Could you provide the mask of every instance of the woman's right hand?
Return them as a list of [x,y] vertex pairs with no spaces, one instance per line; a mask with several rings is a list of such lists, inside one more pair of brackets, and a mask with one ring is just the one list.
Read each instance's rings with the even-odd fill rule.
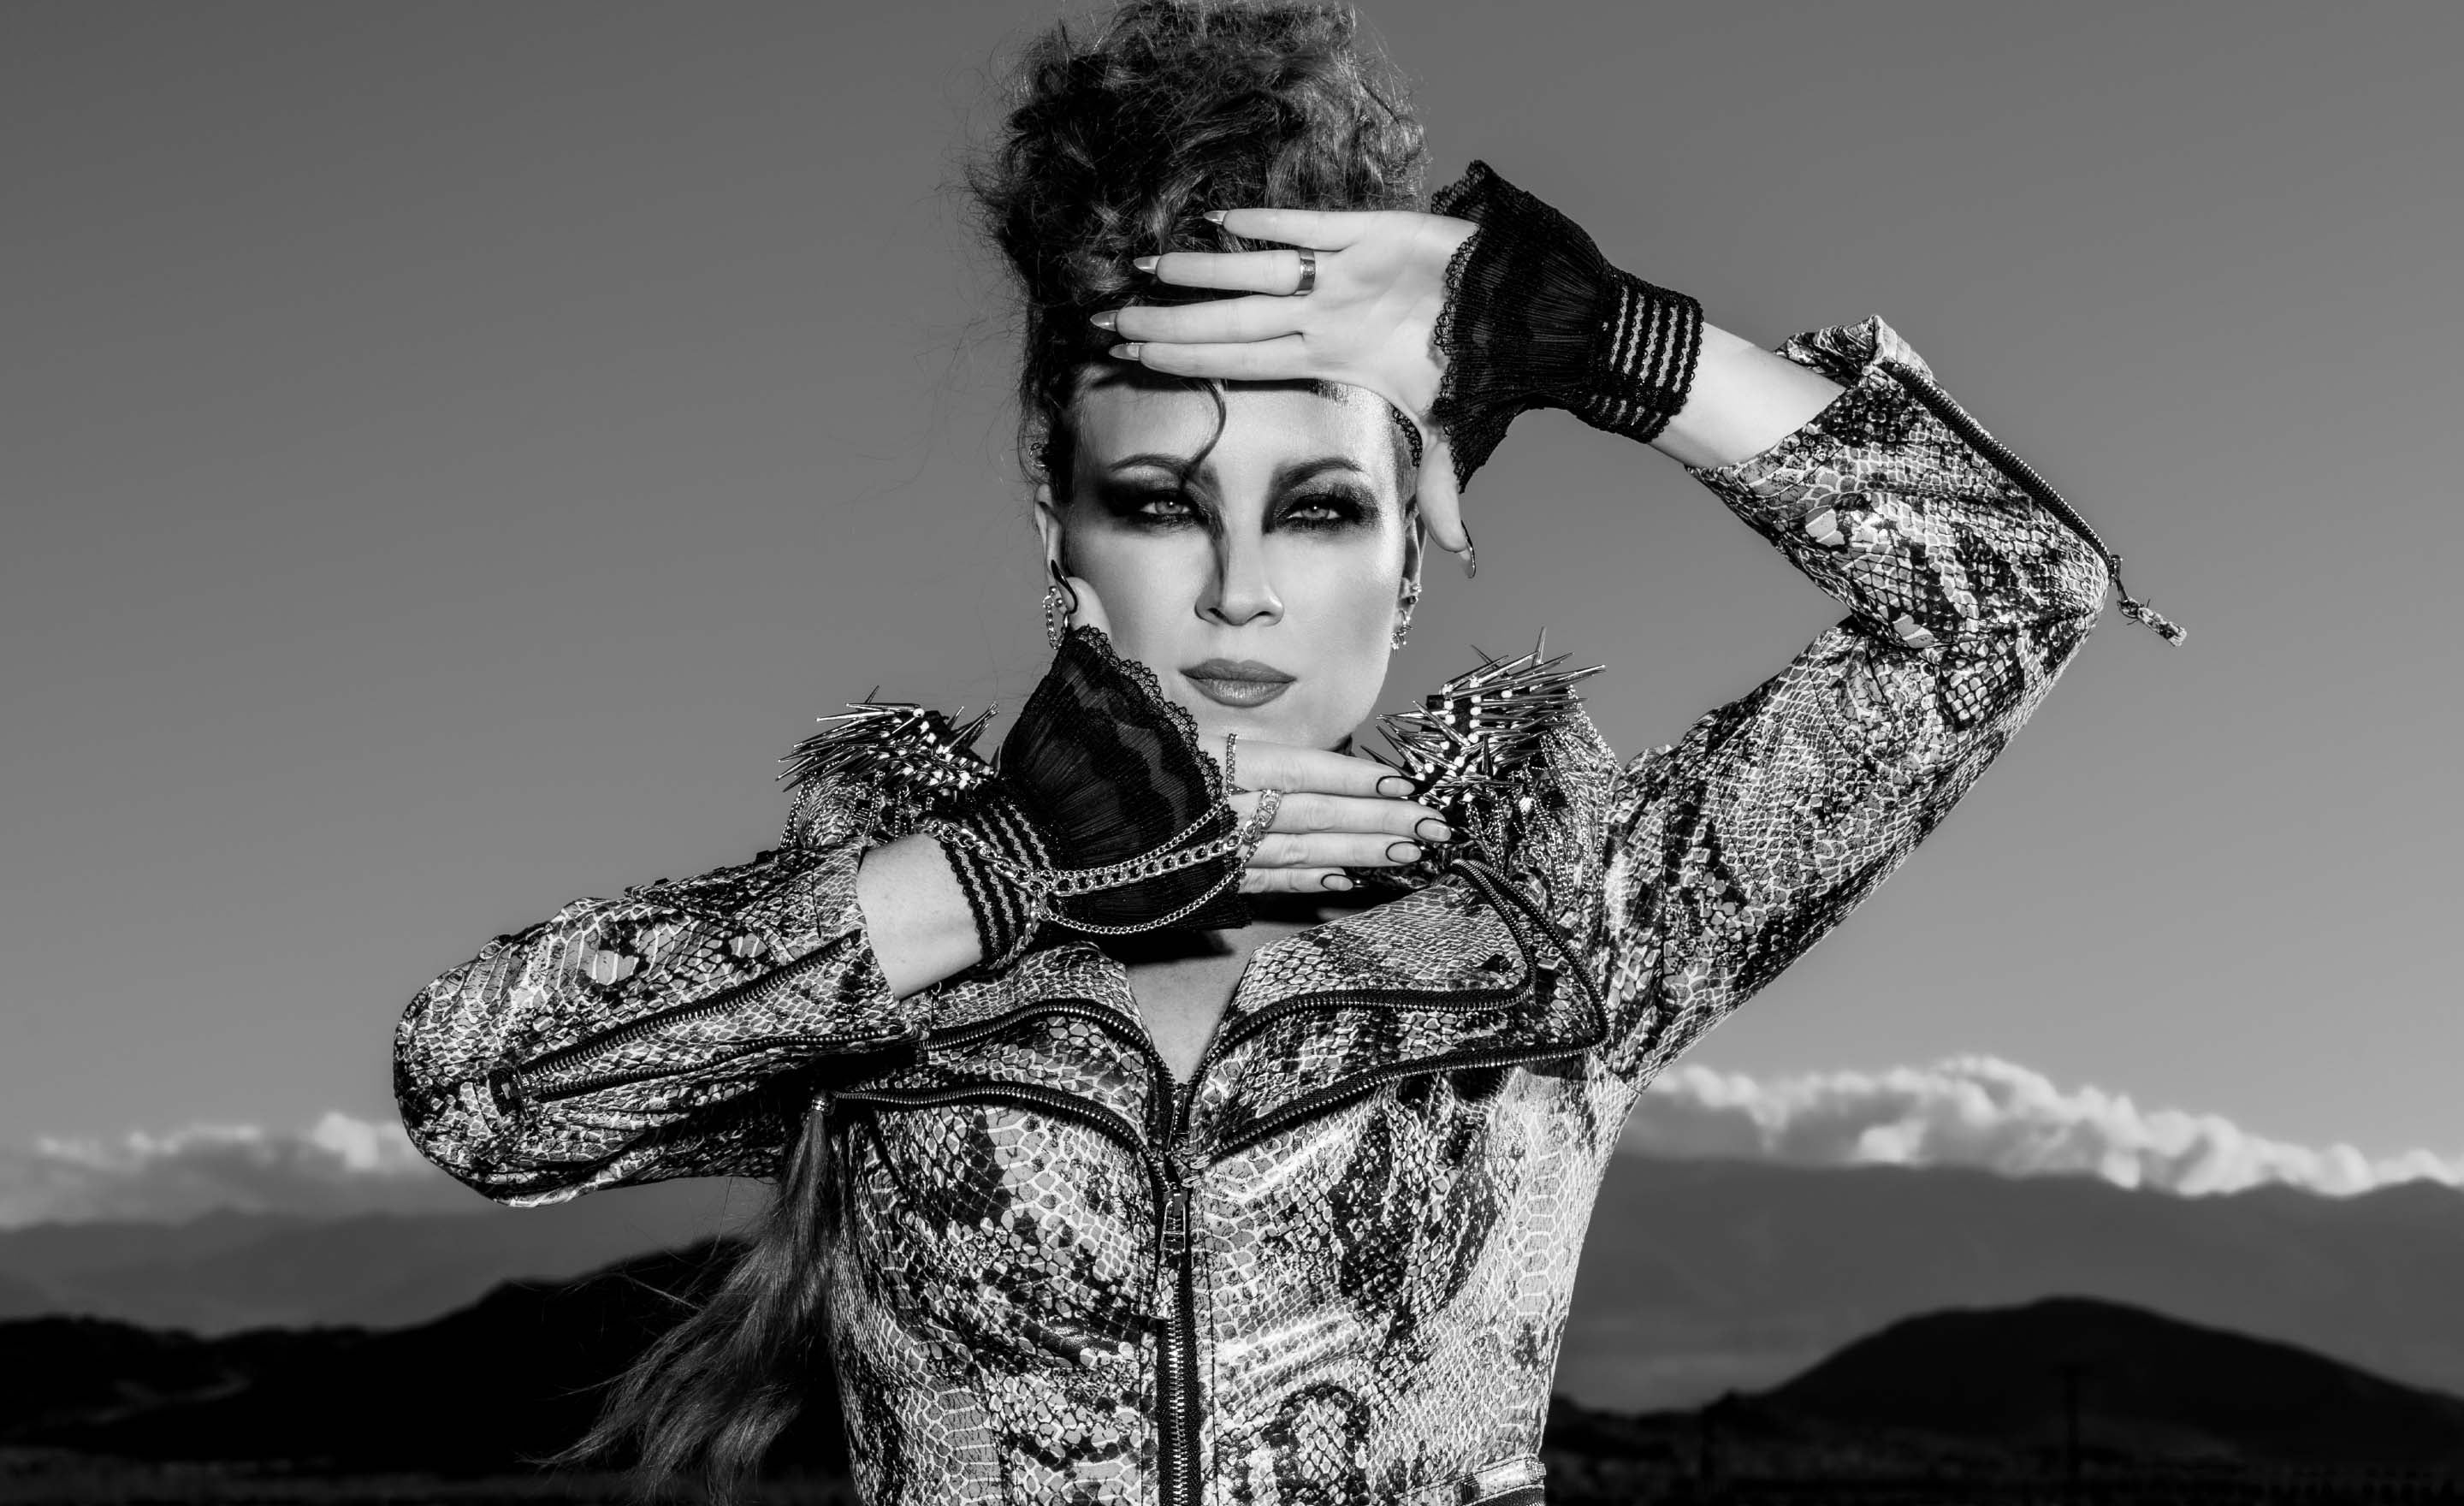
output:
[[[1262,798],[1258,791],[1270,788],[1286,792],[1240,881],[1241,893],[1317,893],[1353,887],[1343,869],[1401,866],[1419,860],[1425,845],[1451,840],[1452,832],[1439,811],[1414,799],[1411,782],[1382,764],[1355,755],[1242,738],[1234,750],[1213,744],[1204,749],[1220,765],[1230,764],[1239,790],[1228,802],[1245,821],[1254,816]],[[1075,600],[1069,626],[1091,626],[1111,637],[1109,621],[1092,585],[1073,575],[1065,582]]]
[[1384,765],[1360,756],[1243,739],[1238,742],[1236,773],[1244,790],[1229,802],[1245,819],[1254,813],[1261,797],[1255,791],[1269,787],[1287,791],[1240,882],[1243,893],[1340,891],[1353,886],[1342,869],[1405,865],[1419,860],[1425,845],[1451,840],[1452,832],[1436,810],[1410,798],[1411,783]]

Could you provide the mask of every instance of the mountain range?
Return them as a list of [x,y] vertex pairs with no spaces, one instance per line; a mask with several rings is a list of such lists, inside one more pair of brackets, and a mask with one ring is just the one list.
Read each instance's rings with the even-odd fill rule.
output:
[[[2056,1296],[2099,1298],[2255,1338],[2291,1343],[2404,1384],[2464,1395],[2464,1309],[2451,1273],[2464,1267],[2464,1191],[2424,1180],[2337,1200],[2277,1185],[2205,1198],[2126,1189],[2092,1177],[2010,1178],[1971,1168],[1793,1167],[1759,1162],[1626,1158],[1616,1163],[1592,1219],[1557,1380],[1567,1396],[1619,1413],[1696,1406],[1725,1391],[1773,1387],[1895,1321],[1948,1308],[2014,1306]],[[0,1318],[78,1314],[209,1337],[260,1327],[402,1328],[445,1317],[508,1280],[570,1278],[624,1258],[733,1233],[768,1194],[756,1184],[664,1183],[521,1210],[473,1201],[471,1214],[373,1215],[333,1220],[222,1212],[183,1224],[51,1225],[0,1233]]]
[[[2321,1355],[2093,1298],[2057,1297],[2018,1306],[1922,1314],[1865,1336],[1784,1384],[1755,1394],[1730,1392],[1705,1408],[1624,1416],[1557,1397],[1548,1423],[1551,1501],[1571,1506],[1663,1495],[1671,1477],[1714,1473],[1827,1481],[2002,1480],[2005,1491],[1954,1493],[1954,1498],[2009,1498],[2008,1485],[2048,1478],[2076,1434],[2110,1502],[2149,1498],[2121,1488],[2168,1467],[2255,1472],[2337,1469],[2384,1485],[2397,1467],[2421,1490],[2464,1482],[2464,1401],[2376,1378]],[[53,1500],[125,1499],[130,1473],[165,1463],[280,1473],[300,1500],[299,1476],[538,1477],[537,1461],[579,1437],[594,1417],[604,1386],[703,1293],[728,1251],[716,1240],[631,1259],[570,1282],[508,1282],[455,1314],[404,1329],[253,1330],[210,1340],[83,1317],[0,1322],[0,1476],[47,1465]],[[847,1464],[827,1364],[808,1373],[803,1412],[769,1451],[764,1473],[843,1477]]]

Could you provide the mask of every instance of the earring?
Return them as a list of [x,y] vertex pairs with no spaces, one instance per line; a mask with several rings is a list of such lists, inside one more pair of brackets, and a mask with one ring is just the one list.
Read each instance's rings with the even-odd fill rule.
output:
[[1390,640],[1390,649],[1399,651],[1406,645],[1411,618],[1419,598],[1417,591],[1402,598],[1397,623]]
[[1057,652],[1067,635],[1070,616],[1079,605],[1075,590],[1068,587],[1058,561],[1047,559],[1047,571],[1050,579],[1043,601],[1048,644]]

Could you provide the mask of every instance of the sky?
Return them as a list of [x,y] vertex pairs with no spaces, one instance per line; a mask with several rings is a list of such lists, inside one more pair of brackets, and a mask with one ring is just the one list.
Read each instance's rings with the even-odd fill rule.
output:
[[[103,1163],[216,1135],[287,1138],[372,1164],[363,1127],[389,1123],[392,1024],[428,979],[571,899],[743,860],[779,832],[778,761],[817,718],[870,692],[951,707],[1016,702],[1042,671],[1039,559],[1011,450],[1015,325],[1000,266],[971,234],[959,166],[998,126],[1002,58],[1058,9],[1040,4],[105,7],[19,2],[0,18],[0,1167]],[[1760,343],[1880,314],[2123,555],[2130,587],[2189,631],[2175,647],[2109,611],[2047,702],[1959,808],[1858,915],[1693,1049],[1670,1093],[1752,1095],[1990,1061],[2060,1103],[2132,1104],[2349,1166],[2464,1165],[2452,1072],[2464,1041],[2445,948],[2463,811],[2451,567],[2464,550],[2450,449],[2464,398],[2455,260],[2464,10],[2443,4],[1530,4],[1514,10],[1369,0],[1361,9],[1415,82],[1438,187],[1477,157],[1582,223],[1617,265],[1698,297],[1710,321]],[[1839,609],[1664,455],[1549,411],[1521,418],[1466,498],[1483,568],[1468,582],[1438,559],[1387,704],[1533,635],[1608,668],[1586,697],[1614,745],[1639,753],[1775,672]]]

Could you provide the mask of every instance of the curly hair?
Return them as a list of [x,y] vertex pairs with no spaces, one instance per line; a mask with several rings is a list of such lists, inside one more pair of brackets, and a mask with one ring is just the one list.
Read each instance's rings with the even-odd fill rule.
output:
[[[1064,20],[1036,34],[1021,55],[1001,141],[967,172],[983,232],[1008,260],[1023,300],[1024,337],[1019,383],[1022,461],[1039,442],[1057,499],[1066,499],[1071,440],[1066,417],[1080,374],[1111,342],[1088,320],[1093,311],[1128,303],[1188,301],[1219,295],[1138,277],[1130,258],[1173,250],[1247,250],[1251,244],[1201,217],[1208,209],[1251,206],[1359,210],[1423,207],[1424,142],[1400,80],[1379,53],[1360,41],[1360,20],[1349,5],[1319,0],[1126,0],[1088,37]],[[615,1385],[589,1433],[539,1464],[611,1462],[638,1439],[634,1498],[649,1501],[689,1476],[719,1506],[741,1500],[773,1445],[800,1412],[822,1350],[828,1140],[822,1118],[793,1112],[772,1202],[705,1301],[656,1340]],[[1397,424],[1397,476],[1404,474],[1410,420],[1389,408]],[[1224,412],[1221,383],[1206,382],[1220,412]]]
[[[1074,438],[1066,417],[1080,375],[1115,339],[1088,321],[1105,307],[1206,300],[1221,292],[1159,282],[1134,272],[1133,257],[1173,251],[1246,251],[1259,245],[1201,218],[1209,209],[1253,206],[1341,210],[1415,210],[1426,207],[1424,137],[1399,72],[1361,35],[1361,20],[1349,5],[1300,0],[1127,0],[1090,38],[1059,22],[1035,39],[1021,57],[1002,140],[967,172],[982,235],[1008,262],[1023,310],[1023,341],[1018,383],[1020,455],[1029,476],[1048,478],[1065,502]],[[1418,444],[1410,420],[1389,406],[1401,443]],[[1221,383],[1183,379],[1210,390],[1222,415]]]

